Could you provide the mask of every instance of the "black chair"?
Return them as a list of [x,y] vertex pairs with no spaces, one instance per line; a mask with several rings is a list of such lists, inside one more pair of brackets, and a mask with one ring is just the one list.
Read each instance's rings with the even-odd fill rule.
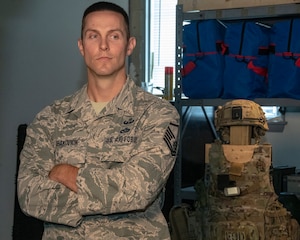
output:
[[[13,235],[13,240],[38,240],[42,239],[43,229],[44,231],[43,222],[35,218],[25,215],[20,208],[17,196],[17,188],[15,188],[15,203],[14,212]],[[26,124],[22,124],[18,126],[17,143],[17,159],[16,180],[17,182],[17,175],[20,162],[19,156],[21,151],[22,150],[26,135],[26,130],[27,126]]]

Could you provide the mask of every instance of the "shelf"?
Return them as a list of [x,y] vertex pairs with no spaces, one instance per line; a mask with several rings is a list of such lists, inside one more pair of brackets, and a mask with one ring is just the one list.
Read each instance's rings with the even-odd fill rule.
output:
[[[264,18],[269,17],[269,18],[273,17],[275,18],[277,17],[296,15],[300,13],[300,4],[284,4],[268,6],[248,7],[243,8],[227,9],[208,10],[202,11],[192,11],[183,13],[183,20],[195,20],[214,19],[226,20],[249,19]],[[183,9],[183,5],[178,5],[182,9]]]
[[[175,99],[175,105],[188,106],[221,106],[225,104],[225,103],[230,101],[233,99],[223,99],[219,98],[213,99],[197,99],[181,98],[179,101]],[[257,99],[253,99],[253,101],[262,106],[272,106],[291,107],[296,107],[300,106],[300,100],[287,98],[255,98]]]
[[189,186],[191,187],[182,188],[181,191],[181,196],[183,199],[190,200],[195,200],[197,199],[197,195],[195,190],[193,186]]
[[283,132],[284,128],[287,123],[286,121],[276,122],[268,121],[268,125],[269,129],[268,132]]
[[[227,21],[232,21],[244,19],[258,19],[271,20],[300,15],[300,4],[290,3],[292,4],[284,4],[268,6],[252,7],[229,9],[211,10],[183,12],[183,5],[177,5],[176,10],[176,47],[175,51],[176,57],[175,84],[174,94],[175,100],[172,102],[177,109],[181,117],[181,131],[184,132],[186,124],[182,124],[183,120],[186,116],[186,110],[191,106],[200,106],[205,114],[205,107],[213,106],[212,107],[222,106],[227,102],[234,100],[232,99],[224,99],[220,98],[210,99],[192,99],[186,98],[182,92],[182,80],[181,76],[183,45],[182,39],[183,37],[183,32],[182,32],[184,21],[198,20],[213,19],[217,19]],[[192,200],[196,200],[196,193],[193,187],[182,188],[182,150],[181,146],[182,142],[182,135],[181,133],[178,145],[178,154],[174,169],[174,205],[177,205],[181,203],[183,199]],[[252,100],[261,106],[278,106],[283,107],[300,109],[300,100],[287,98],[257,98]],[[282,132],[286,124],[285,118],[281,121],[268,123],[270,130],[274,132]],[[210,127],[214,132],[213,124],[208,120]],[[187,108],[183,108],[185,105]]]

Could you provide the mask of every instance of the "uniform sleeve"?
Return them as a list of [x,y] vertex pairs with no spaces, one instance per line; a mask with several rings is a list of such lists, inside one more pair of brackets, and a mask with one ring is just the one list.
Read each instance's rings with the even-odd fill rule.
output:
[[[128,153],[124,151],[121,155],[118,151],[109,156],[116,159],[123,158],[123,163],[106,169],[97,167],[92,164],[87,164],[79,170],[79,174],[77,178],[79,211],[82,215],[99,214],[109,214],[144,210],[154,202],[159,196],[165,185],[176,160],[176,154],[179,123],[179,115],[175,108],[168,103],[163,102],[163,106],[153,105],[146,109],[141,121],[142,123],[141,129],[138,134],[138,140],[133,150]],[[109,159],[104,160],[109,162]]]
[[19,203],[21,208],[24,213],[44,221],[74,226],[78,225],[81,220],[81,216],[78,212],[77,207],[77,194],[71,191],[61,184],[51,180],[48,177],[49,172],[54,165],[54,148],[50,133],[52,130],[51,121],[48,117],[52,114],[49,106],[48,108],[44,109],[28,127],[24,146],[20,155],[20,164],[18,174],[17,186]]

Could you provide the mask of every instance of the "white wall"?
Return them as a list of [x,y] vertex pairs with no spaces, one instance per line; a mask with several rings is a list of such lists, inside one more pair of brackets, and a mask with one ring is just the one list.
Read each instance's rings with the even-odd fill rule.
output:
[[[60,98],[71,93],[79,88],[85,81],[85,68],[77,47],[77,39],[79,38],[82,13],[86,7],[96,1],[88,0],[28,0],[24,1],[16,0],[1,0],[0,7],[0,130],[0,231],[0,239],[5,240],[12,239],[12,235],[14,200],[17,148],[16,141],[18,124],[31,122],[36,113],[55,99]],[[128,0],[118,1],[113,1],[120,4],[128,11]]]

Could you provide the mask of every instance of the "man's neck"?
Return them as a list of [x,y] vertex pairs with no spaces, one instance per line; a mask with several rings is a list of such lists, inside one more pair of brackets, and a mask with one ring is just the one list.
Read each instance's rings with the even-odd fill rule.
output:
[[110,101],[120,92],[124,85],[126,81],[127,76],[125,75],[126,76],[115,78],[110,77],[96,78],[90,78],[88,79],[87,92],[89,97],[91,101],[98,102],[108,102]]

